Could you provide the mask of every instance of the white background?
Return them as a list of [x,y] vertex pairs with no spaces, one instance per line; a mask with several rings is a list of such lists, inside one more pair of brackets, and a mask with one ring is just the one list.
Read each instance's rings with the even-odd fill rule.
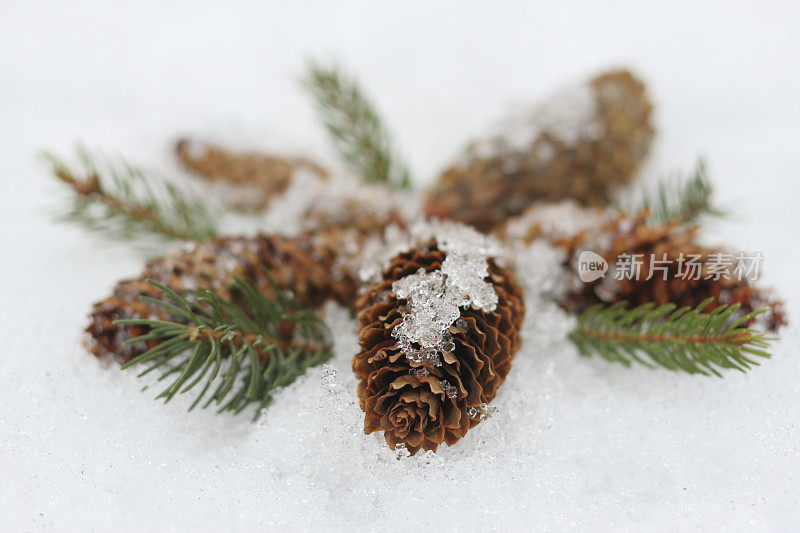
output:
[[620,367],[578,357],[567,345],[545,342],[544,326],[528,313],[525,345],[496,403],[499,414],[435,456],[396,460],[377,436],[363,437],[349,360],[355,348],[354,324],[338,311],[331,314],[339,332],[334,382],[322,380],[318,368],[285,392],[259,424],[209,413],[182,414],[185,405],[160,406],[132,375],[100,365],[79,347],[86,312],[120,279],[141,269],[141,255],[123,246],[108,246],[75,228],[53,225],[43,211],[57,196],[34,156],[41,147],[66,152],[79,140],[171,172],[170,144],[179,133],[193,133],[242,147],[301,150],[330,161],[329,147],[297,82],[305,58],[336,59],[360,78],[395,133],[420,185],[432,180],[466,139],[479,132],[512,102],[533,101],[607,66],[631,65],[647,82],[657,106],[658,139],[644,177],[690,168],[697,154],[706,154],[721,203],[737,214],[708,228],[709,239],[766,256],[764,281],[787,299],[791,322],[796,323],[800,301],[798,146],[800,14],[791,2],[671,2],[652,7],[638,0],[604,8],[599,2],[386,3],[140,2],[4,2],[0,6],[0,342],[0,529],[245,529],[250,527],[407,529],[424,525],[438,529],[536,528],[791,529],[800,525],[800,395],[797,327],[783,329],[772,360],[748,374],[712,379]]

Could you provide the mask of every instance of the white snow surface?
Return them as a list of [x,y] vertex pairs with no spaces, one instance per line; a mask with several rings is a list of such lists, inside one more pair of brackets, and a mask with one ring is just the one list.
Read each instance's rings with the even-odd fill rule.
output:
[[[0,531],[423,530],[796,530],[800,524],[800,342],[796,321],[800,313],[797,125],[800,121],[798,59],[800,14],[794,2],[681,2],[655,7],[642,2],[601,3],[371,3],[153,2],[8,2],[0,4],[0,191],[2,198],[0,304]],[[34,157],[44,146],[65,153],[79,140],[178,175],[169,149],[178,136],[191,134],[240,146],[334,158],[296,80],[307,56],[337,59],[359,77],[390,125],[421,186],[430,182],[468,140],[480,135],[511,101],[533,101],[607,66],[631,65],[648,83],[657,106],[658,137],[644,179],[691,167],[697,154],[707,155],[720,203],[743,214],[707,227],[709,240],[764,253],[764,281],[786,298],[793,325],[781,331],[770,361],[746,374],[727,373],[724,379],[696,377],[581,358],[564,340],[571,320],[538,298],[559,286],[544,270],[553,253],[528,253],[523,259],[523,279],[547,288],[529,290],[522,348],[492,407],[498,410],[454,446],[399,459],[378,434],[365,436],[350,361],[357,349],[356,322],[334,305],[327,312],[336,338],[336,357],[283,390],[260,422],[205,412],[184,413],[188,398],[163,406],[135,375],[95,361],[79,345],[87,311],[120,279],[139,272],[142,254],[124,245],[108,245],[76,228],[52,224],[44,211],[59,196]],[[296,207],[291,203],[265,219],[265,228],[280,229]]]

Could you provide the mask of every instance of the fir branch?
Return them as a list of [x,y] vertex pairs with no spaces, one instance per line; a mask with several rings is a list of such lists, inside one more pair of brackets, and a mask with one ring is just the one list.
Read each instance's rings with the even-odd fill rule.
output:
[[712,203],[713,187],[708,178],[704,159],[700,158],[697,162],[691,178],[683,183],[678,178],[666,179],[660,181],[655,192],[646,197],[643,202],[643,207],[650,212],[649,221],[655,223],[665,223],[669,221],[677,221],[681,223],[694,223],[701,215],[722,216],[723,212],[715,208]]
[[44,152],[41,157],[50,164],[52,174],[71,189],[70,206],[57,219],[77,223],[91,231],[101,231],[112,238],[126,240],[146,234],[174,240],[204,240],[217,235],[210,209],[197,198],[193,198],[172,184],[151,176],[123,159],[119,158],[113,161],[100,155],[89,153],[85,148],[77,147],[79,167],[74,171],[63,160],[51,153]]
[[271,400],[276,388],[289,385],[309,368],[328,360],[333,355],[330,334],[324,323],[314,314],[300,309],[293,299],[279,290],[273,281],[274,299],[263,295],[249,279],[235,279],[233,286],[242,297],[242,306],[235,305],[209,290],[192,291],[185,298],[166,286],[150,281],[164,292],[165,299],[141,297],[149,302],[163,306],[173,320],[128,319],[114,321],[119,326],[144,326],[150,329],[147,334],[127,340],[126,344],[157,340],[154,347],[125,364],[122,368],[147,363],[147,367],[138,376],[142,376],[156,369],[164,370],[158,381],[171,379],[169,386],[156,397],[166,401],[203,384],[189,410],[200,404],[205,408],[214,403],[223,411],[238,413],[254,402],[258,405],[256,419]]
[[[608,307],[597,305],[590,307],[579,316],[577,328],[570,334],[570,338],[582,354],[587,356],[596,353],[610,361],[620,362],[628,366],[634,361],[650,367],[657,365],[673,370],[683,370],[689,373],[721,376],[717,368],[745,370],[759,363],[749,356],[771,357],[765,350],[772,339],[757,331],[743,326],[763,311],[753,312],[735,319],[740,304],[720,306],[710,312],[703,312],[713,299],[709,298],[693,309],[686,307],[678,309],[672,302],[658,306],[648,303],[629,310],[623,301]],[[640,356],[647,355],[649,361]]]
[[407,167],[395,158],[390,137],[378,114],[356,81],[348,78],[338,67],[325,68],[314,62],[309,62],[307,75],[303,83],[315,99],[318,113],[341,157],[366,181],[385,183],[396,188],[407,189],[411,186],[410,174]]

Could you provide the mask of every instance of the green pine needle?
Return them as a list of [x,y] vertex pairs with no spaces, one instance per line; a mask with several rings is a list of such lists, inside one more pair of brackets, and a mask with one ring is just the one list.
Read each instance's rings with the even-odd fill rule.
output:
[[743,326],[763,311],[750,313],[735,319],[740,304],[720,306],[710,312],[702,312],[714,299],[709,298],[693,309],[686,307],[678,309],[671,303],[655,306],[652,302],[628,310],[624,301],[608,307],[600,305],[590,307],[579,316],[577,327],[569,336],[582,355],[598,354],[608,360],[622,363],[628,366],[634,361],[650,367],[657,365],[672,370],[682,370],[692,374],[721,375],[717,369],[735,369],[743,371],[759,363],[751,356],[767,358],[771,355],[763,350],[775,339]]
[[200,388],[189,410],[199,405],[205,408],[214,403],[220,412],[239,413],[251,404],[257,404],[256,419],[270,402],[276,389],[290,384],[310,367],[326,361],[333,355],[329,329],[315,314],[299,309],[295,301],[274,286],[276,297],[268,297],[261,293],[249,279],[235,279],[234,288],[242,296],[242,306],[235,305],[209,290],[192,291],[184,297],[166,286],[150,281],[164,292],[165,300],[142,297],[168,310],[172,320],[130,319],[114,321],[119,326],[145,326],[150,329],[147,334],[125,341],[130,344],[151,340],[158,341],[154,347],[125,364],[123,368],[141,364],[147,364],[140,377],[158,368],[163,372],[158,380],[170,383],[157,397],[169,402],[174,396]]
[[720,216],[725,214],[712,205],[713,186],[709,180],[704,159],[700,158],[697,162],[691,178],[683,183],[678,178],[666,179],[660,181],[655,192],[644,199],[643,206],[650,211],[649,221],[656,223],[665,223],[671,221],[677,221],[681,223],[694,223],[701,215]]
[[56,218],[61,221],[77,223],[91,231],[102,232],[113,239],[128,240],[146,235],[175,240],[205,240],[217,234],[210,209],[199,199],[193,198],[172,184],[151,176],[123,159],[112,160],[97,154],[92,154],[83,147],[78,147],[77,154],[79,165],[74,171],[60,158],[46,151],[41,156],[50,165],[53,176],[70,188],[69,207]]
[[318,113],[340,155],[361,178],[369,182],[384,183],[399,189],[407,189],[411,187],[411,178],[407,167],[396,159],[389,134],[371,103],[355,80],[349,78],[337,67],[326,68],[314,62],[309,62],[307,74],[303,82],[315,100]]

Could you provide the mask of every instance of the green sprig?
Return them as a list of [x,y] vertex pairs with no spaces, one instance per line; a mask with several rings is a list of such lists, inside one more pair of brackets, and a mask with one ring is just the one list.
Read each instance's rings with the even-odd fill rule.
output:
[[694,223],[701,215],[720,216],[725,214],[712,205],[713,187],[708,178],[705,159],[699,158],[691,177],[685,181],[675,178],[661,180],[654,192],[644,198],[643,205],[650,213],[649,221],[656,223],[665,223],[671,221],[677,221],[681,223]]
[[144,326],[150,329],[147,334],[127,340],[126,345],[156,340],[155,346],[125,364],[123,368],[144,364],[148,365],[138,376],[143,376],[158,368],[164,371],[158,381],[171,380],[169,385],[157,397],[166,401],[203,385],[189,409],[201,404],[204,409],[213,403],[222,411],[238,413],[253,403],[257,404],[256,419],[270,402],[276,389],[290,384],[310,367],[328,360],[333,355],[329,330],[315,314],[300,309],[291,297],[279,290],[273,281],[274,297],[263,295],[249,279],[235,279],[233,287],[241,296],[242,304],[236,305],[207,290],[192,291],[185,297],[166,286],[149,281],[163,291],[164,299],[144,297],[142,299],[165,308],[172,320],[129,319],[114,321],[118,326]]
[[147,173],[121,158],[113,160],[77,147],[78,168],[73,170],[60,158],[49,152],[42,153],[42,158],[50,165],[53,176],[70,188],[69,206],[58,216],[58,220],[76,223],[91,231],[102,232],[113,239],[126,240],[140,237],[144,234],[172,240],[203,240],[217,235],[211,210],[200,200],[180,190],[174,185]]
[[752,356],[769,358],[770,354],[764,351],[773,339],[744,326],[763,311],[753,312],[737,318],[738,304],[720,306],[710,312],[704,312],[714,299],[709,298],[693,309],[688,307],[678,309],[671,303],[655,306],[652,302],[628,310],[624,301],[608,307],[600,305],[590,307],[579,316],[577,328],[570,334],[570,338],[582,355],[598,354],[608,360],[618,362],[628,366],[634,361],[650,367],[657,365],[672,370],[682,370],[692,374],[721,375],[717,369],[736,369],[742,371],[759,364]]
[[349,78],[337,67],[326,68],[314,62],[310,62],[303,83],[315,99],[318,113],[340,155],[365,181],[383,183],[402,189],[410,188],[411,180],[408,168],[396,158],[388,131],[371,103],[355,80]]

